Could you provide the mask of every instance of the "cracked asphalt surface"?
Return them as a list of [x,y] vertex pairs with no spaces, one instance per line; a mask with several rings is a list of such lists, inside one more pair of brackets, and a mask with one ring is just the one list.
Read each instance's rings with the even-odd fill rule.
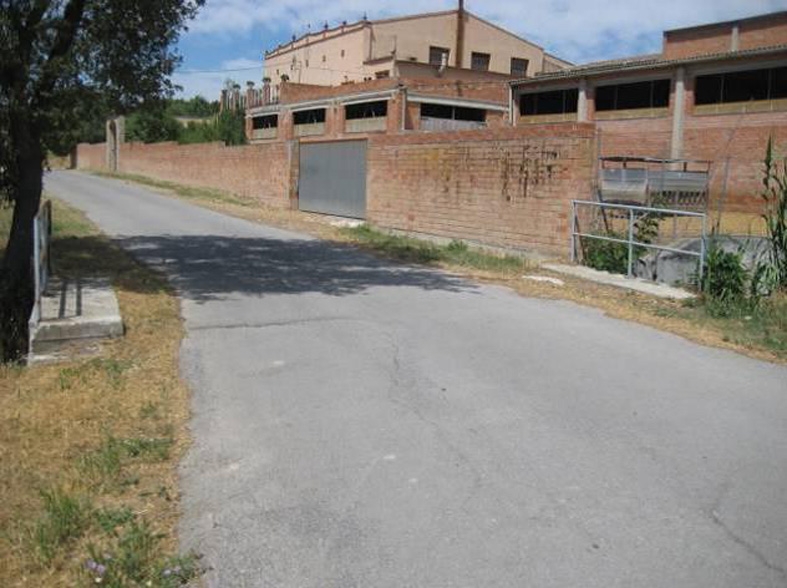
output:
[[46,190],[76,206],[141,259],[165,270],[180,293],[187,334],[182,347],[182,370],[193,389],[192,447],[182,467],[182,546],[205,554],[208,586],[223,587],[703,587],[787,587],[787,369],[696,344],[566,302],[528,299],[502,288],[475,284],[442,272],[388,263],[348,248],[221,215],[123,183],[69,172],[48,174]]

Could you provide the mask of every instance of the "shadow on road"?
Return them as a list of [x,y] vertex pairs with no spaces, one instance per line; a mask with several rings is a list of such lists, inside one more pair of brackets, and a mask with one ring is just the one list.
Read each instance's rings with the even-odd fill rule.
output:
[[140,260],[166,272],[183,296],[196,301],[208,301],[232,293],[255,295],[314,292],[337,296],[353,294],[374,286],[410,286],[429,290],[472,291],[476,286],[460,278],[430,269],[398,264],[379,259],[348,246],[317,240],[286,240],[203,235],[199,236],[160,236],[120,238],[115,241]]

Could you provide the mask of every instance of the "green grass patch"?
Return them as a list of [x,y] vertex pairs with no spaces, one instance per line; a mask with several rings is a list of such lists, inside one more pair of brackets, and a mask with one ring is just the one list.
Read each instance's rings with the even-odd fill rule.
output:
[[201,574],[199,559],[195,554],[165,558],[159,557],[159,543],[163,537],[154,531],[145,523],[132,519],[119,530],[113,531],[114,539],[101,545],[91,545],[90,556],[84,563],[84,571],[87,581],[112,588],[123,588],[133,586],[154,586],[164,588],[171,588],[184,585]]
[[81,455],[78,460],[78,466],[83,473],[91,479],[94,485],[104,487],[120,484],[126,486],[129,478],[120,479],[120,475],[124,466],[130,462],[136,460],[148,463],[166,461],[169,457],[174,441],[171,437],[159,438],[146,438],[142,437],[121,439],[108,435],[98,449]]
[[95,522],[101,529],[104,533],[112,535],[115,534],[117,528],[122,526],[134,520],[135,516],[132,510],[125,506],[117,508],[109,507],[97,510],[93,513]]
[[520,272],[529,267],[527,260],[522,257],[510,255],[498,255],[470,247],[464,241],[454,240],[444,245],[421,239],[405,236],[386,233],[364,224],[357,227],[341,229],[342,235],[352,242],[366,249],[398,261],[425,264],[442,264],[487,271],[509,273]]
[[91,510],[88,504],[84,500],[68,494],[58,489],[41,491],[41,496],[43,503],[43,514],[33,527],[31,534],[34,549],[39,559],[44,563],[49,563],[63,546],[80,538],[89,525]]

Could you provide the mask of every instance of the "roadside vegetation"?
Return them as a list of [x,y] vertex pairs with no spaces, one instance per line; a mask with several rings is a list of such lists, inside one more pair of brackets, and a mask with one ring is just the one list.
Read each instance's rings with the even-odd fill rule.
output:
[[[218,102],[208,102],[203,98],[199,96],[189,100],[175,99],[163,99],[144,104],[126,117],[126,140],[148,143],[171,141],[186,144],[221,141],[228,145],[241,145],[246,143],[245,130],[245,114],[239,110],[224,110],[220,112]],[[178,121],[178,117],[190,119],[185,125]],[[101,138],[98,142],[105,140]]]
[[[82,214],[54,200],[53,265],[58,276],[67,277],[109,276],[115,286],[127,331],[125,337],[84,348],[74,347],[74,359],[54,364],[23,367],[14,364],[0,367],[0,586],[181,586],[199,573],[199,560],[193,556],[178,556],[175,530],[178,514],[176,464],[186,445],[187,391],[179,376],[177,361],[182,330],[177,299],[162,276],[141,265],[101,235]],[[0,210],[0,246],[6,242],[10,209]]]

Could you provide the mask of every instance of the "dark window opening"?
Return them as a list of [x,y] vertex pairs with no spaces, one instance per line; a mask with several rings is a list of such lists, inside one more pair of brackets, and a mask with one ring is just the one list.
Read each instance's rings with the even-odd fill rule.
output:
[[252,128],[255,130],[273,128],[277,128],[278,124],[278,115],[267,115],[265,116],[258,116],[252,118]]
[[430,46],[429,51],[429,64],[432,65],[438,66],[442,65],[444,56],[446,64],[448,63],[448,58],[450,51],[449,49],[435,46]]
[[695,104],[699,105],[769,100],[774,99],[787,98],[787,67],[752,70],[698,76],[695,80]]
[[649,108],[665,108],[669,106],[670,79],[662,79],[642,82],[596,87],[595,96],[595,106],[597,111],[623,110]]
[[529,64],[529,60],[521,58],[511,58],[511,62],[510,71],[511,75],[521,77],[525,77],[527,73],[527,69]]
[[472,52],[471,57],[471,69],[479,71],[488,71],[489,69],[491,56],[487,53]]
[[525,94],[520,97],[520,114],[524,116],[551,114],[564,114],[577,112],[578,98],[578,89],[567,89],[529,94]]
[[325,123],[325,108],[309,110],[295,112],[293,115],[293,121],[295,125],[308,124],[321,123]]
[[383,71],[379,71],[375,72],[375,78],[378,79],[385,79],[390,77],[390,70],[381,70]]
[[463,107],[429,103],[422,103],[420,111],[421,117],[426,118],[433,118],[480,122],[485,122],[486,118],[486,109]]
[[371,102],[347,105],[345,108],[345,116],[346,120],[384,117],[387,116],[387,101],[378,101],[374,102]]

